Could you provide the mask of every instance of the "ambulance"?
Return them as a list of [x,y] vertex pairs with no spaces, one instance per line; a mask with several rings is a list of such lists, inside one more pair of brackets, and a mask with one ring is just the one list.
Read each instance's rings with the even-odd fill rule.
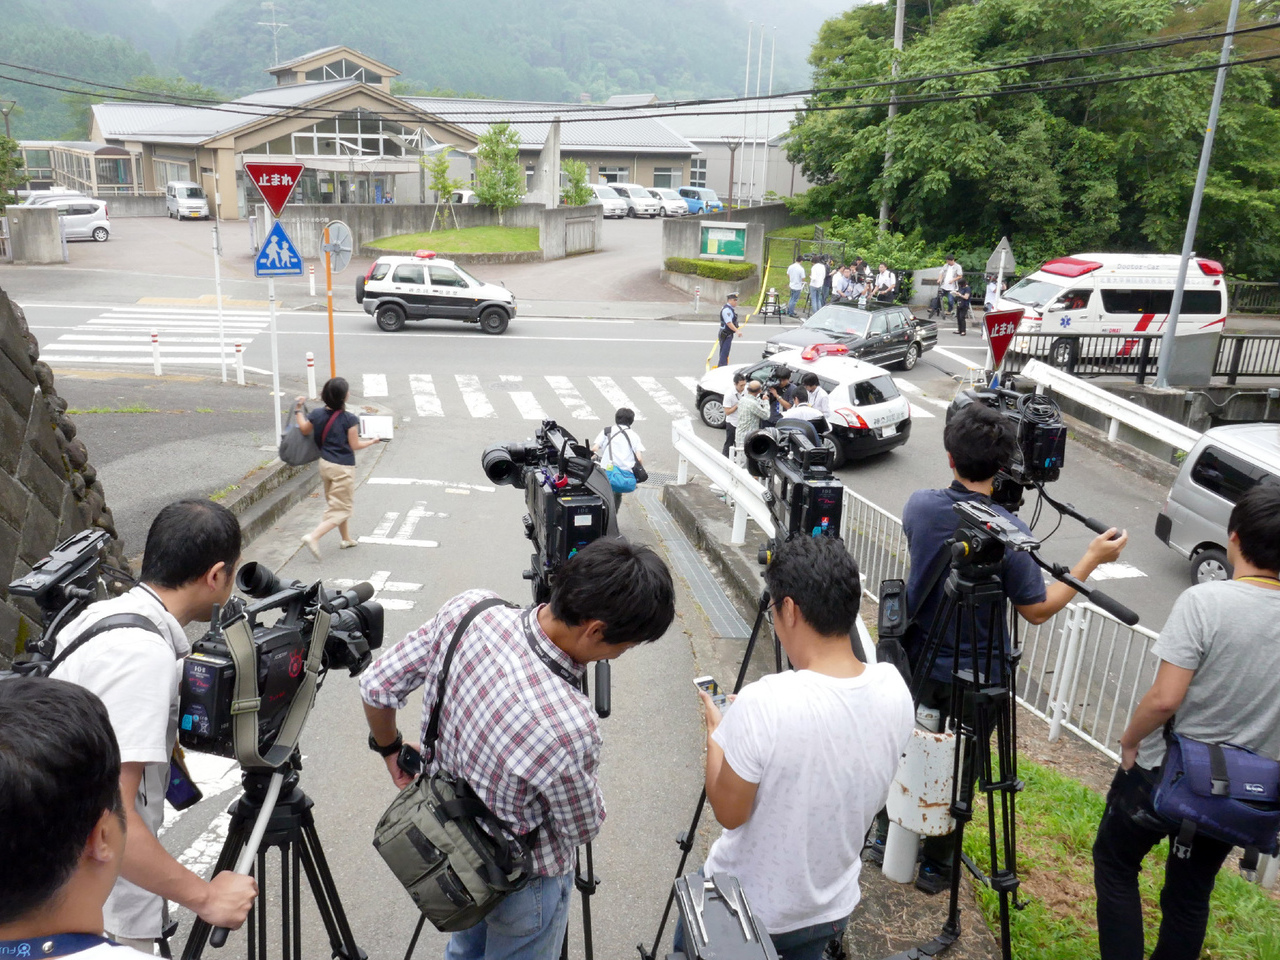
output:
[[[997,303],[1000,310],[1024,310],[1018,334],[1059,334],[1057,339],[1038,338],[1033,352],[1061,366],[1081,353],[1078,337],[1162,332],[1167,322],[1181,257],[1176,255],[1085,253],[1051,260],[1006,291]],[[1178,337],[1221,333],[1228,310],[1227,285],[1223,266],[1215,260],[1194,257],[1189,264],[1177,332]],[[1127,355],[1134,341],[1118,341],[1118,352]],[[1026,339],[1015,341],[1015,349],[1031,346]]]

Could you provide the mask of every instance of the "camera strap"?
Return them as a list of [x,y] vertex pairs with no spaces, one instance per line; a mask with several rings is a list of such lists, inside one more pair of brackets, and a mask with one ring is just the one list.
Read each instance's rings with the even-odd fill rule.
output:
[[567,683],[576,688],[581,689],[580,679],[573,672],[556,661],[538,641],[532,626],[532,621],[538,608],[532,606],[527,608],[521,619],[526,639],[532,651],[550,670]]
[[160,628],[148,618],[140,614],[125,613],[108,616],[99,621],[76,637],[61,654],[57,656],[43,673],[46,677],[60,666],[70,655],[96,636],[119,629],[141,629],[164,637]]
[[264,755],[260,751],[258,728],[258,714],[261,702],[258,686],[258,666],[252,631],[246,617],[242,615],[224,627],[224,635],[236,672],[232,695],[232,729],[237,761],[246,769],[279,768],[287,761],[295,749],[316,693],[325,642],[330,630],[331,615],[321,608],[316,614],[300,685],[292,700],[275,740]]

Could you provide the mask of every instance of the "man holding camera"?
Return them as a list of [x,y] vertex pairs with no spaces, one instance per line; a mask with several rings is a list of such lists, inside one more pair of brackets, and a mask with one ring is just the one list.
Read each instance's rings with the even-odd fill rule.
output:
[[792,408],[803,391],[797,386],[791,383],[791,370],[783,365],[774,371],[774,378],[776,382],[768,387],[766,392],[770,402],[770,414],[767,421],[770,426],[774,426]]
[[[903,511],[903,530],[909,545],[911,566],[907,589],[908,608],[916,611],[913,625],[904,638],[904,646],[914,670],[924,669],[921,662],[934,620],[943,603],[950,539],[959,525],[953,506],[961,501],[976,501],[991,507],[1027,533],[1029,528],[1005,509],[990,502],[996,473],[1011,463],[1018,449],[1013,425],[995,409],[976,402],[953,412],[944,432],[944,444],[954,479],[948,489],[919,490],[910,497]],[[1070,586],[1056,581],[1046,588],[1041,571],[1027,552],[1010,551],[1005,554],[1001,576],[1005,596],[1023,619],[1032,624],[1043,623],[1067,605],[1076,593]],[[957,625],[953,617],[932,668],[921,689],[918,706],[938,709],[943,724],[948,720]],[[951,886],[953,836],[926,837],[916,887],[934,894]],[[1083,582],[1100,564],[1116,561],[1128,540],[1127,534],[1112,529],[1095,538],[1070,573]],[[962,636],[959,645],[960,662],[969,663],[975,645],[980,652],[997,642],[1007,650],[1010,639],[1001,616],[997,636]],[[966,782],[961,785],[961,796],[972,797],[976,773],[972,756],[965,758]],[[976,630],[980,635],[987,624],[979,623]]]
[[[1138,878],[1144,858],[1159,842],[1177,835],[1179,827],[1156,815],[1151,798],[1166,756],[1164,725],[1172,719],[1174,732],[1202,742],[1234,744],[1280,760],[1280,700],[1274,690],[1280,670],[1280,514],[1280,487],[1257,485],[1238,501],[1228,520],[1228,555],[1234,579],[1201,583],[1181,594],[1151,651],[1160,661],[1154,682],[1137,707],[1120,740],[1122,761],[1113,781],[1093,848],[1099,941],[1102,960],[1140,960],[1146,956]],[[1192,960],[1200,956],[1209,916],[1209,902],[1218,872],[1232,848],[1229,844],[1198,832],[1189,842],[1185,857],[1169,851],[1160,901],[1163,915],[1153,956],[1165,960]]]
[[707,876],[723,872],[737,877],[751,907],[785,960],[818,960],[829,941],[840,936],[860,898],[860,855],[867,829],[884,802],[912,727],[912,700],[897,670],[888,664],[866,667],[851,650],[850,637],[860,604],[860,582],[856,564],[841,541],[830,537],[797,537],[781,543],[764,574],[773,629],[795,670],[769,675],[745,687],[722,716],[710,697],[702,693],[707,730],[706,793],[718,821],[727,829],[714,843],[702,872]]
[[103,938],[103,905],[120,873],[126,845],[126,819],[120,792],[120,755],[106,710],[97,696],[74,684],[50,678],[20,677],[0,683],[0,864],[0,957],[75,957],[89,960],[123,959],[138,952]]
[[171,503],[156,516],[147,535],[140,584],[122,596],[93,604],[58,635],[58,654],[66,653],[77,638],[107,618],[127,613],[139,618],[136,623],[100,632],[73,650],[57,669],[57,676],[92,691],[105,703],[120,750],[119,782],[129,829],[120,875],[105,906],[105,929],[116,939],[148,954],[167,926],[167,900],[176,901],[213,925],[236,929],[243,923],[258,891],[253,878],[225,871],[207,882],[177,862],[156,839],[163,822],[171,759],[177,740],[181,662],[191,651],[183,627],[190,622],[210,620],[214,606],[225,604],[231,594],[241,547],[241,533],[236,517],[218,503],[193,499]]
[[[482,611],[466,629],[454,654],[441,711],[435,760],[424,775],[441,768],[467,781],[490,812],[531,844],[533,880],[505,899],[479,924],[454,934],[445,953],[448,960],[479,960],[490,957],[548,960],[558,956],[567,922],[575,847],[597,836],[606,814],[597,776],[601,741],[596,714],[580,683],[587,662],[613,658],[663,635],[674,618],[674,588],[668,568],[653,550],[618,539],[600,539],[580,550],[559,569],[548,604],[522,610],[500,604]],[[475,605],[495,594],[474,589],[449,600],[432,619],[387,652],[361,675],[360,685],[370,732],[369,747],[382,756],[397,788],[413,781],[400,764],[402,741],[395,716],[411,692],[426,684],[422,716],[423,734],[435,702],[435,681],[457,626]]]

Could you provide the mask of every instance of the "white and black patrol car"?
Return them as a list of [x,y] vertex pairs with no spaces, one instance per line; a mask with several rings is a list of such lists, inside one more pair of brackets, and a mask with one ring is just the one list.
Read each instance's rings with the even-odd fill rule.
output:
[[393,332],[402,329],[408,320],[431,319],[457,320],[478,324],[485,333],[502,334],[516,313],[515,296],[503,286],[483,282],[473,277],[453,261],[438,258],[433,251],[420,250],[411,255],[383,256],[375,261],[366,275],[356,280],[356,299],[384,331]]

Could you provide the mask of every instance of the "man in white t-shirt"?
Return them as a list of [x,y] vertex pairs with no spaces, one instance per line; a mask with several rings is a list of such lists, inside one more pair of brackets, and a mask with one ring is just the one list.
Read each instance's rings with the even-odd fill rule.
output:
[[125,856],[126,822],[120,791],[120,754],[106,709],[98,698],[80,686],[53,678],[21,677],[0,682],[0,864],[0,958],[74,957],[80,960],[138,960],[138,952],[103,938],[103,906],[119,874]]
[[803,289],[806,274],[803,264],[802,257],[798,255],[795,260],[787,269],[790,293],[790,297],[786,312],[789,316],[796,317],[795,308]]
[[183,627],[192,621],[209,621],[214,604],[225,604],[231,593],[241,545],[239,522],[225,507],[207,500],[192,500],[170,503],[156,516],[147,535],[140,585],[118,597],[93,604],[59,633],[57,653],[67,653],[75,639],[108,617],[124,614],[138,615],[151,626],[122,626],[96,635],[69,653],[55,669],[57,678],[78,684],[96,694],[106,706],[121,751],[120,786],[128,822],[128,842],[121,875],[105,905],[105,928],[113,938],[149,953],[167,924],[167,900],[187,907],[212,925],[237,929],[243,922],[258,891],[254,879],[225,870],[207,881],[175,860],[156,839],[163,820],[171,757],[177,738],[181,660],[191,652]]
[[819,379],[815,373],[807,371],[801,379],[801,384],[805,391],[804,400],[824,417],[830,417],[831,410],[828,392],[821,387]]
[[886,262],[879,262],[879,268],[871,294],[876,299],[885,303],[893,303],[896,287],[896,277],[888,268]]
[[824,292],[827,269],[826,265],[819,259],[813,259],[810,275],[810,314],[824,306]]
[[[607,470],[610,466],[615,465],[634,473],[636,465],[643,462],[640,455],[644,451],[644,446],[638,434],[632,429],[635,417],[634,411],[624,406],[615,412],[615,425],[604,430],[596,437],[591,446],[592,451],[598,456],[601,467]],[[615,510],[620,509],[622,493],[614,491]]]
[[960,278],[963,277],[963,268],[957,263],[954,254],[948,254],[944,265],[939,276],[940,300],[945,300],[947,311],[953,311]]
[[861,851],[868,828],[884,802],[914,721],[911,697],[898,671],[888,663],[867,667],[851,651],[850,636],[861,600],[857,566],[840,540],[828,537],[796,537],[781,544],[764,574],[773,629],[795,669],[748,684],[722,716],[709,697],[702,695],[707,727],[706,792],[717,820],[727,829],[713,844],[702,873],[727,873],[739,878],[751,909],[786,960],[818,960],[827,942],[840,936],[860,898]]
[[731,449],[736,445],[736,430],[739,420],[739,407],[746,390],[747,379],[744,373],[739,371],[734,374],[733,388],[731,392],[724,394],[722,402],[725,415],[725,426],[726,436],[722,452],[725,457],[729,457]]

